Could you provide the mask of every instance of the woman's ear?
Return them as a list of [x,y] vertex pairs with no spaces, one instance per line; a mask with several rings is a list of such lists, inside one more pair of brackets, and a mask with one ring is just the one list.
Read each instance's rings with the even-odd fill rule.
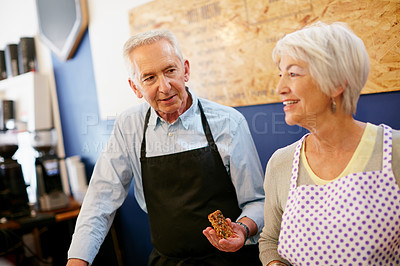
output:
[[128,82],[133,91],[138,98],[142,98],[143,96],[138,88],[135,84],[133,80],[130,78],[128,78]]
[[340,95],[343,94],[344,90],[347,86],[347,80],[346,82],[343,87],[343,85],[341,85],[335,88],[335,90],[331,93],[331,97],[334,98],[335,98]]

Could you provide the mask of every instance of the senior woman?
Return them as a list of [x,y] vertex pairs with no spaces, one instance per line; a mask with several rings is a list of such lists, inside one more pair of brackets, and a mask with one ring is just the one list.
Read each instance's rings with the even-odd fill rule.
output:
[[264,213],[265,223],[260,240],[260,259],[264,265],[400,265],[400,131],[392,130],[389,126],[360,122],[353,118],[361,90],[366,83],[369,70],[369,59],[363,42],[344,23],[335,23],[328,25],[320,22],[287,35],[279,41],[273,51],[273,59],[280,69],[280,78],[277,89],[283,103],[286,123],[290,125],[298,125],[311,132],[298,141],[274,152],[267,165],[264,187],[266,196]]

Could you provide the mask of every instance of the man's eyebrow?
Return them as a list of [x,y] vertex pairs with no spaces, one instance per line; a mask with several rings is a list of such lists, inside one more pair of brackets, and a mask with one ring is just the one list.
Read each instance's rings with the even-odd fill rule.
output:
[[[141,74],[140,77],[142,79],[147,77],[150,76],[154,75],[154,72],[149,72],[147,73],[145,72]],[[162,71],[164,71],[171,68],[176,68],[177,66],[176,64],[172,63],[170,64],[165,67],[164,67]]]
[[141,79],[146,78],[146,77],[155,75],[155,72],[151,71],[153,72],[142,72],[140,75],[140,77]]
[[166,70],[170,68],[175,68],[178,66],[174,63],[172,63],[168,65],[162,70]]

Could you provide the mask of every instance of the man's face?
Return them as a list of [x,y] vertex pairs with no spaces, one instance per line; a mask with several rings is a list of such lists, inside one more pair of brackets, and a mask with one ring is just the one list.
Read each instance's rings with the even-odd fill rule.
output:
[[189,80],[190,68],[187,59],[183,63],[176,54],[171,44],[165,40],[161,40],[151,44],[141,46],[133,50],[130,54],[131,61],[133,62],[133,68],[135,75],[135,82],[129,79],[129,83],[138,98],[144,98],[155,110],[162,118],[169,122],[173,122],[184,112],[191,106],[191,100],[184,84]]

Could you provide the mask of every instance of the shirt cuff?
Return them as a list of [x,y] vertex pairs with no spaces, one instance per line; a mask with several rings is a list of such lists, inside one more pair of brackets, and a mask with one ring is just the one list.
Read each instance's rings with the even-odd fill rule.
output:
[[97,242],[97,240],[93,238],[92,239],[89,235],[85,235],[85,237],[81,238],[75,237],[73,236],[70,247],[68,251],[68,259],[74,258],[83,260],[87,262],[88,262],[90,266],[93,262],[98,252],[101,245],[101,243],[99,244],[92,244]]
[[264,209],[264,203],[262,202],[253,202],[250,206],[246,206],[242,211],[241,215],[237,218],[236,222],[242,218],[247,217],[254,221],[256,223],[258,230],[258,232],[254,235],[248,238],[248,240],[244,243],[247,245],[253,244],[257,244],[260,237],[260,234],[264,225],[264,219],[263,215]]

